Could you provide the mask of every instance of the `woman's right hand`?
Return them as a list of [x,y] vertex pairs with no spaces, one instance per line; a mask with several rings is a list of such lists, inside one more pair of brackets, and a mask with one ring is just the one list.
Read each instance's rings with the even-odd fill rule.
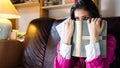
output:
[[66,44],[70,45],[71,43],[71,39],[73,34],[74,28],[74,20],[72,20],[70,19],[69,21],[64,24],[64,27],[62,40],[63,43]]
[[[99,41],[99,36],[102,31],[104,27],[104,20],[101,20],[102,19],[100,18],[92,18],[90,23],[90,19],[87,20],[88,28],[90,36],[90,39],[91,43],[95,43]],[[102,23],[100,27],[100,21],[101,23],[101,21],[103,22]]]

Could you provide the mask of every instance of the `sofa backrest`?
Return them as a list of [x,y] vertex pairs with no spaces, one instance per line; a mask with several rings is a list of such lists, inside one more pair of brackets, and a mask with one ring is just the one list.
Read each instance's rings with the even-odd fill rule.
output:
[[50,33],[51,27],[54,21],[54,19],[48,18],[42,18],[38,19],[35,19],[31,21],[28,27],[27,32],[25,38],[25,43],[24,41],[25,45],[24,45],[25,47],[23,59],[23,63],[25,68],[43,68],[43,64],[45,52],[47,44],[48,38]]

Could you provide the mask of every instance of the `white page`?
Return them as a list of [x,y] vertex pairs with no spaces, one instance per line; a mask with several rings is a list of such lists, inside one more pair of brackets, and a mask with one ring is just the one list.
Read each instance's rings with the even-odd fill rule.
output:
[[68,22],[70,18],[71,17],[68,18],[58,25],[57,24],[56,29],[59,35],[61,40],[62,40],[64,27],[64,23],[68,23]]

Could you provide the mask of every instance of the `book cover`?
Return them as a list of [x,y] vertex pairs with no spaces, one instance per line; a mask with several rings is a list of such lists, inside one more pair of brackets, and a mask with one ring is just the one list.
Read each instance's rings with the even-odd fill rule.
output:
[[[78,23],[76,22],[75,21],[74,35],[73,33],[72,44],[72,56],[81,57],[86,57],[86,54],[85,45],[88,45],[90,41],[88,40],[90,40],[89,35],[88,26],[86,21],[82,21],[84,22],[80,23],[81,26],[78,27]],[[106,56],[106,42],[107,28],[107,23],[105,20],[105,24],[103,30],[100,35],[100,42],[99,40],[100,45],[100,49],[102,57],[105,58]],[[78,39],[79,38],[81,39]]]
[[[82,32],[81,37],[81,41],[80,39],[81,43],[82,44],[77,47],[76,44],[76,39],[77,35],[76,35],[77,33],[77,28],[76,30],[77,26],[76,28],[77,24],[75,22],[75,28],[72,40],[72,51],[71,52],[72,56],[81,57],[86,57],[85,45],[89,44],[89,36],[88,27],[86,21],[83,21],[81,24],[81,30],[80,28],[81,32]],[[106,56],[106,42],[107,28],[107,22],[105,21],[104,29],[103,30],[101,34],[100,35],[101,40],[99,41],[100,43],[100,48],[102,57],[105,58]],[[67,18],[67,19],[58,25],[57,24],[56,29],[60,37],[61,41],[62,41],[64,27],[64,23],[67,23],[68,22],[70,18]],[[80,31],[78,32],[79,34],[80,32]]]

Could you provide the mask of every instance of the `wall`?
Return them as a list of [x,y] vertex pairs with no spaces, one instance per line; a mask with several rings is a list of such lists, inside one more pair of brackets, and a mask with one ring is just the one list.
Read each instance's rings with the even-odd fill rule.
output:
[[120,5],[120,0],[101,0],[101,14],[105,17],[119,16],[120,16],[120,7],[119,9]]
[[27,6],[29,7],[21,7],[17,8],[20,13],[21,17],[18,21],[18,25],[20,33],[21,32],[26,32],[28,25],[30,22],[32,20],[36,18],[39,18],[40,15],[39,12],[40,14],[39,9],[40,11],[39,6],[32,6],[34,7],[30,6],[31,7]]
[[70,7],[66,8],[56,9],[49,10],[49,17],[57,19],[61,19],[65,17],[70,16]]
[[[120,16],[120,7],[119,9],[120,5],[120,0],[100,0],[100,12],[103,17],[107,17],[116,16]],[[58,19],[65,17],[70,15],[70,8],[65,8],[63,9],[54,9],[49,11],[50,13],[49,12],[49,17],[55,18]]]

